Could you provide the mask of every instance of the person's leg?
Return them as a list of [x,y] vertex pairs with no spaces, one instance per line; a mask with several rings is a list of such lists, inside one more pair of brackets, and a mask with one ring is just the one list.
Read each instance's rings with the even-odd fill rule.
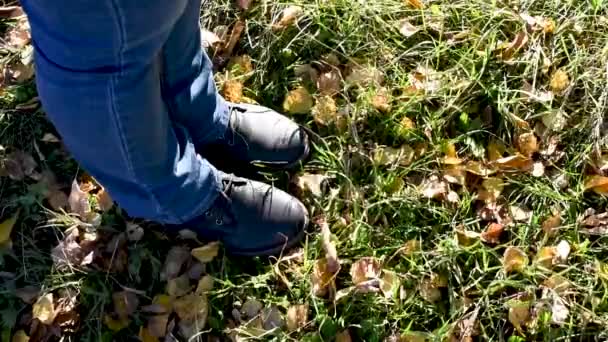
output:
[[185,0],[164,1],[106,0],[73,1],[67,0],[39,1],[23,0],[23,5],[29,18],[35,47],[36,79],[40,97],[45,110],[70,150],[79,162],[106,187],[112,196],[130,215],[166,223],[182,223],[199,215],[213,204],[221,188],[218,173],[212,165],[197,155],[188,133],[170,120],[161,92],[162,47],[189,2]]
[[297,124],[283,116],[267,108],[259,106],[228,103],[217,93],[212,74],[212,64],[201,45],[199,16],[201,0],[190,0],[182,17],[178,20],[163,49],[163,88],[166,93],[171,117],[186,127],[190,133],[198,151],[215,165],[223,169],[238,170],[247,164],[258,163],[277,168],[289,168],[297,165],[309,155],[309,149],[307,135]]

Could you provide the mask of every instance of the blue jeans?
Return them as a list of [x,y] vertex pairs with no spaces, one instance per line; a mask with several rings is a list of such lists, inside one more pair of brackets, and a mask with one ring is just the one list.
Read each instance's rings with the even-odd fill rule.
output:
[[218,170],[195,152],[195,147],[222,137],[228,126],[229,112],[227,104],[217,92],[213,79],[211,62],[202,49],[199,25],[201,0],[21,0],[29,19],[35,51],[36,82],[43,107],[73,155],[109,192],[114,199],[132,216],[173,224],[183,223],[199,215],[213,203],[221,188]]

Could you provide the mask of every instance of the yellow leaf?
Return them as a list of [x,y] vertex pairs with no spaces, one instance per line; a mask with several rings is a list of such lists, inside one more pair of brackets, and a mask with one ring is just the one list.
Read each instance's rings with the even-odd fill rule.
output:
[[509,305],[509,309],[508,316],[509,321],[520,333],[524,333],[522,327],[528,324],[531,320],[530,305],[528,302],[512,301]]
[[0,245],[2,245],[6,243],[10,240],[10,236],[13,228],[17,220],[19,215],[19,211],[17,211],[13,216],[0,223]]
[[412,119],[406,116],[405,116],[401,119],[400,123],[400,127],[401,129],[404,133],[408,131],[416,128],[416,125]]
[[596,176],[592,176],[586,180],[584,186],[584,190],[591,190],[601,195],[608,195],[608,177],[595,175]]
[[142,326],[140,328],[138,336],[141,341],[144,342],[157,342],[159,341],[157,337],[153,336],[149,331],[148,329]]
[[552,275],[548,278],[542,283],[542,286],[549,288],[557,292],[558,293],[562,293],[569,289],[571,286],[570,282],[567,279],[560,275],[556,274]]
[[508,273],[513,271],[522,272],[528,263],[528,258],[526,254],[522,250],[516,247],[509,246],[505,251],[503,257],[503,266],[504,270]]
[[501,58],[506,61],[511,59],[517,52],[527,44],[528,40],[528,36],[525,31],[521,31],[516,35],[512,41],[501,54]]
[[381,71],[374,67],[370,65],[366,65],[350,64],[349,66],[350,72],[346,78],[345,83],[361,87],[367,87],[373,85],[381,85],[384,81],[384,76]]
[[567,88],[569,86],[570,82],[569,77],[566,71],[562,69],[557,69],[559,70],[555,71],[551,78],[550,83],[550,87],[552,91],[557,93],[561,92]]
[[129,322],[128,318],[120,318],[116,319],[109,315],[110,314],[105,314],[103,320],[104,320],[104,324],[111,330],[115,332],[117,332],[124,329],[129,326]]
[[399,342],[425,342],[429,340],[426,334],[419,332],[410,331],[402,334],[399,339]]
[[248,75],[253,72],[253,67],[251,57],[247,55],[243,55],[231,57],[227,67],[233,77],[244,77]]
[[287,311],[286,318],[286,323],[288,331],[292,332],[304,327],[308,321],[308,314],[309,308],[308,304],[302,304],[300,305],[294,305],[289,307]]
[[184,274],[179,277],[168,280],[166,290],[169,295],[173,297],[178,297],[186,294],[191,291],[190,280],[187,274]]
[[500,170],[511,169],[516,169],[524,171],[531,169],[534,161],[530,158],[518,153],[514,155],[498,159],[493,164],[497,166]]
[[320,125],[327,126],[333,123],[336,123],[338,118],[337,111],[337,107],[334,99],[328,96],[323,96],[317,100],[316,104],[312,107],[312,115],[315,122]]
[[420,0],[405,0],[406,3],[411,6],[417,9],[424,9],[425,7],[424,3]]
[[223,83],[222,88],[222,94],[226,100],[236,103],[242,102],[243,94],[243,90],[244,86],[239,80],[227,80]]
[[212,290],[213,289],[214,281],[213,277],[209,275],[204,275],[199,281],[195,292],[198,294],[203,294],[208,292]]
[[541,266],[548,269],[551,269],[554,263],[554,259],[557,255],[557,251],[555,247],[550,246],[550,247],[545,246],[545,247],[540,248],[537,254],[534,262]]
[[353,284],[357,285],[371,279],[374,279],[379,277],[381,271],[381,267],[380,262],[376,259],[372,257],[364,257],[352,264],[350,272]]
[[404,256],[410,256],[420,251],[421,249],[421,244],[420,240],[414,239],[405,242],[403,246],[399,249],[399,252]]
[[460,165],[454,165],[444,170],[443,178],[450,183],[456,184],[464,186],[466,183],[466,172],[464,168]]
[[385,88],[380,88],[374,96],[372,97],[371,102],[372,106],[377,110],[383,113],[386,113],[390,111],[391,107],[389,102],[390,100],[388,92],[389,91]]
[[480,191],[478,195],[478,199],[483,200],[489,203],[496,202],[502,192],[504,188],[504,182],[499,178],[495,177],[491,177],[483,180],[482,185],[483,191]]
[[191,255],[202,263],[207,263],[211,261],[218,255],[220,243],[216,241],[217,242],[212,242],[204,246],[199,247],[191,250]]
[[539,150],[538,141],[534,133],[525,133],[520,135],[519,135],[517,139],[519,151],[525,156],[530,157]]
[[465,247],[473,245],[476,241],[480,239],[480,234],[477,232],[462,229],[462,228],[458,229],[458,227],[455,231],[456,235],[456,240],[460,246],[465,246]]
[[306,88],[301,86],[289,92],[285,99],[283,103],[283,108],[287,113],[294,114],[305,114],[311,111],[314,104],[313,98]]
[[32,312],[33,318],[37,319],[43,324],[47,325],[51,325],[55,318],[57,313],[54,308],[53,293],[47,293],[46,295],[39,297],[32,307]]
[[188,321],[206,322],[208,314],[208,302],[206,296],[203,294],[199,295],[197,294],[191,293],[175,300],[173,304],[174,310],[180,319]]
[[28,335],[26,334],[24,330],[19,330],[14,334],[12,338],[12,342],[28,342],[30,339]]
[[373,158],[374,162],[378,165],[393,165],[397,164],[402,166],[406,166],[410,164],[414,159],[415,152],[410,146],[404,145],[399,148],[385,147],[378,147],[374,150],[373,154]]
[[112,294],[114,310],[118,317],[125,319],[131,315],[135,312],[139,305],[139,300],[136,294],[130,291],[119,291]]
[[487,177],[497,172],[497,170],[491,166],[490,166],[478,161],[468,161],[465,165],[464,167],[467,172],[483,177]]
[[152,300],[153,304],[157,304],[161,306],[165,309],[166,312],[170,312],[172,309],[172,298],[169,296],[164,294],[160,294],[155,296]]
[[392,298],[395,292],[399,287],[401,282],[399,276],[394,272],[383,269],[381,279],[380,288],[386,299]]

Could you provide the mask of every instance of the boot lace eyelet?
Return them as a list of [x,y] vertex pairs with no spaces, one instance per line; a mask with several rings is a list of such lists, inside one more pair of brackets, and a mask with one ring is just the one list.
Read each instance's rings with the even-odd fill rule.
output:
[[212,215],[211,211],[206,211],[205,214],[206,217],[211,217]]
[[223,225],[223,220],[221,219],[217,219],[216,222],[217,225],[219,226]]

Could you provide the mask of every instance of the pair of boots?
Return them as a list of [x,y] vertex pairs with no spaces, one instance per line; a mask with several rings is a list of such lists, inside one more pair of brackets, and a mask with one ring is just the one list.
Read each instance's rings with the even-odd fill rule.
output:
[[[221,172],[222,189],[211,207],[198,217],[180,226],[179,228],[193,230],[206,240],[220,240],[229,254],[248,256],[277,254],[301,241],[309,221],[307,209],[298,199],[281,190],[266,184]],[[224,166],[224,170],[238,173],[256,164],[276,170],[282,170],[296,167],[307,158],[310,152],[310,146],[307,133],[296,123],[276,112],[264,107],[245,104],[230,104],[231,112],[228,130],[221,139],[209,145],[198,148],[200,154],[215,164]]]

